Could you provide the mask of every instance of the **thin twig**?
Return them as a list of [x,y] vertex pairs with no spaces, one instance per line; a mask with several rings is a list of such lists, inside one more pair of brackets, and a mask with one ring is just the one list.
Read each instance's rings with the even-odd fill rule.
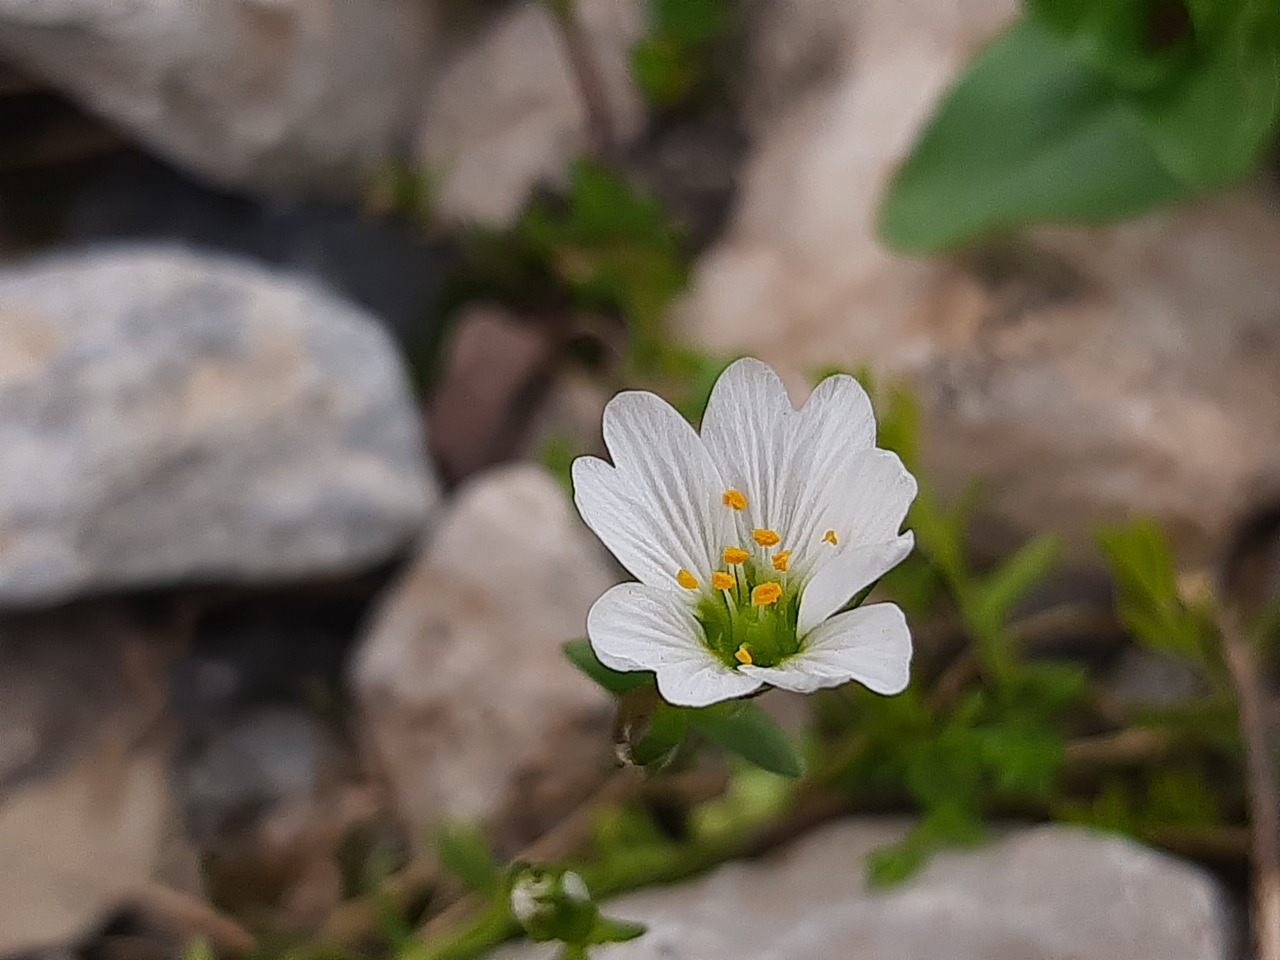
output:
[[1280,796],[1269,751],[1263,691],[1252,652],[1234,611],[1226,611],[1218,618],[1226,663],[1237,691],[1241,733],[1244,745],[1247,783],[1249,793],[1255,904],[1255,934],[1259,960],[1280,960]]
[[583,26],[577,12],[576,0],[545,0],[560,26],[567,58],[582,99],[586,114],[589,150],[596,159],[606,163],[613,160],[617,146],[615,124],[606,86],[589,36]]

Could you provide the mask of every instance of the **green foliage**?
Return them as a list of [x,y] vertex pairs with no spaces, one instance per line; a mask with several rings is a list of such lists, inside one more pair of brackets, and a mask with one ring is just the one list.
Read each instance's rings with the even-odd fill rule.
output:
[[621,672],[605,666],[597,657],[587,638],[577,638],[564,644],[562,648],[567,659],[589,678],[610,693],[618,695],[629,693],[654,682],[654,674],[649,671]]
[[728,29],[731,10],[729,0],[649,0],[649,31],[646,37],[633,46],[631,53],[631,72],[634,81],[649,103],[658,108],[669,108],[685,102],[707,89],[714,79],[708,65],[716,42]]
[[442,830],[437,843],[437,850],[443,864],[473,890],[485,894],[496,894],[503,886],[504,880],[501,868],[494,858],[482,830],[475,826],[455,825]]
[[562,200],[543,198],[532,203],[511,231],[473,230],[465,240],[463,263],[453,274],[445,298],[445,308],[473,299],[496,299],[521,310],[569,309],[618,315],[627,325],[631,364],[640,372],[661,371],[670,350],[665,333],[665,314],[671,302],[685,287],[689,276],[682,239],[657,200],[634,189],[623,177],[591,161],[581,160],[572,166],[568,193]]
[[1205,611],[1193,609],[1185,603],[1179,592],[1173,554],[1167,539],[1156,523],[1149,519],[1138,519],[1125,525],[1106,528],[1099,532],[1098,537],[1116,582],[1116,609],[1122,621],[1138,641],[1154,650],[1204,663],[1213,628]]
[[769,772],[792,778],[802,777],[805,771],[804,758],[777,724],[754,703],[742,701],[732,701],[701,708],[685,710],[690,726],[716,745]]
[[1037,222],[1103,223],[1130,217],[1159,204],[1230,185],[1247,176],[1274,135],[1280,111],[1280,6],[1267,0],[1027,0],[1027,13],[980,53],[943,100],[896,177],[881,212],[880,233],[887,244],[908,253],[951,249],[990,233]]
[[[646,697],[639,716],[633,719],[644,728],[644,733],[631,748],[630,761],[640,766],[665,765],[691,730],[723,749],[767,771],[789,777],[801,777],[805,769],[804,759],[778,725],[755,704],[747,701],[731,701],[700,708],[677,707],[652,697]],[[615,671],[601,663],[584,637],[563,645],[566,657],[587,676],[611,694],[626,697],[652,687],[655,675],[648,671],[624,672]]]

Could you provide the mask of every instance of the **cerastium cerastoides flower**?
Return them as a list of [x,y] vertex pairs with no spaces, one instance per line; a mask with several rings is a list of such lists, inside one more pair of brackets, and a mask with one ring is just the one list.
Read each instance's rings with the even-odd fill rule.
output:
[[906,557],[914,546],[912,534],[899,532],[918,485],[895,454],[875,447],[876,424],[868,396],[854,378],[838,374],[822,381],[802,407],[795,410],[778,375],[760,360],[742,359],[729,366],[714,386],[699,435],[669,404],[650,392],[631,391],[618,394],[604,410],[604,436],[613,464],[583,456],[573,464],[574,499],[584,520],[638,581],[614,586],[595,603],[588,616],[588,638],[601,663],[618,671],[653,670],[660,694],[671,704],[695,707],[746,695],[767,684],[803,693],[856,680],[880,694],[899,693],[908,683],[912,641],[902,612],[889,602],[848,609],[858,594]]

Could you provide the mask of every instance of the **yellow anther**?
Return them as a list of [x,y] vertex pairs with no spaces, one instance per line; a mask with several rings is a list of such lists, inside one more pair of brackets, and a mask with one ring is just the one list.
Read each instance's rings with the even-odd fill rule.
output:
[[751,595],[751,602],[757,606],[768,606],[777,602],[782,595],[783,591],[779,583],[770,581],[760,584],[753,589]]
[[769,547],[777,545],[781,540],[780,534],[772,530],[756,528],[753,532],[753,538],[760,546]]
[[734,655],[735,659],[740,663],[745,665],[749,665],[753,663],[753,659],[745,644],[739,646]]
[[722,558],[725,564],[730,565],[740,564],[746,562],[750,556],[749,552],[738,547],[729,546],[725,548],[722,554]]
[[828,529],[822,537],[822,542],[828,543],[832,545],[838,545],[838,539],[834,530]]
[[747,498],[739,491],[735,489],[729,489],[724,492],[722,499],[724,505],[733,509],[740,511],[746,508],[748,504]]
[[699,581],[690,571],[682,568],[678,572],[676,576],[676,580],[681,587],[690,590],[698,589]]
[[712,575],[712,585],[715,590],[729,590],[734,588],[736,584],[736,580],[734,576],[725,572],[715,571]]
[[772,564],[775,569],[781,572],[786,572],[789,566],[789,562],[793,552],[789,550],[785,550],[779,552],[772,557]]

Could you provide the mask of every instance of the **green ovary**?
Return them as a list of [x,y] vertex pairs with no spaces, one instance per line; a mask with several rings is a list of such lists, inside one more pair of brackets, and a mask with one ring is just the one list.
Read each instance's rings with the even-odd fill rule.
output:
[[[735,668],[745,661],[763,667],[772,667],[798,652],[800,645],[796,632],[800,592],[772,570],[773,576],[764,576],[754,563],[739,567],[736,588],[703,597],[696,610],[696,617],[702,625],[705,643],[724,663]],[[784,590],[776,602],[762,607],[750,602],[753,588],[769,582],[779,583]],[[744,651],[749,660],[742,660],[739,651]]]

